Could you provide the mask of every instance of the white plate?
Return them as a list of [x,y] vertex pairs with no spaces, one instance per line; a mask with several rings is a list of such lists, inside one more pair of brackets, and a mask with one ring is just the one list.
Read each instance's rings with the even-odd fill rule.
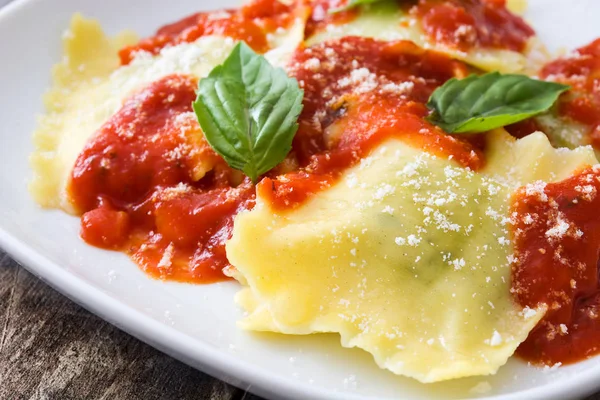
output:
[[[600,388],[600,357],[549,372],[533,368],[513,359],[496,376],[462,380],[443,384],[423,385],[378,369],[369,355],[359,350],[341,349],[338,336],[286,337],[247,334],[237,329],[234,322],[242,315],[232,301],[238,286],[232,282],[203,286],[168,283],[151,280],[123,255],[86,246],[78,237],[79,220],[59,212],[40,210],[32,201],[25,187],[29,172],[27,158],[31,150],[30,138],[36,113],[41,112],[41,95],[48,86],[50,68],[60,57],[60,39],[72,13],[78,11],[99,19],[110,34],[130,27],[146,36],[161,25],[201,9],[214,8],[214,2],[207,0],[181,0],[168,2],[163,0],[19,0],[0,11],[0,78],[0,245],[31,271],[74,300],[128,332],[171,355],[210,374],[261,395],[276,398],[321,398],[326,399],[403,398],[408,399],[481,397],[497,399],[576,398]],[[600,35],[600,1],[530,0],[528,17],[543,38],[553,49],[583,45]],[[234,6],[236,0],[225,0],[219,7]],[[478,389],[490,389],[486,393],[478,394]]]

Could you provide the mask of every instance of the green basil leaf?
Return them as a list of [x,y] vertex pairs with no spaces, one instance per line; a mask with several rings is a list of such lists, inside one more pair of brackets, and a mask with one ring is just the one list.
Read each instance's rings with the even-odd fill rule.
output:
[[342,11],[346,11],[361,5],[365,5],[380,2],[386,0],[348,0],[347,4],[341,7],[335,8],[328,11],[330,14],[337,13]]
[[556,101],[560,94],[568,90],[569,86],[551,82],[536,80],[523,75],[504,75],[497,72],[493,72],[480,76],[472,75],[464,79],[453,78],[434,91],[426,106],[433,111],[426,119],[439,126],[448,133],[477,133],[512,124],[548,110]]
[[259,176],[270,170],[284,159],[290,150],[293,138],[298,128],[297,120],[302,108],[303,93],[295,79],[288,77],[283,69],[273,67],[262,55],[258,55],[244,43],[240,42],[222,64],[214,68],[207,77],[199,81],[198,93],[193,108],[206,139],[213,148],[231,167],[242,171],[256,183]]

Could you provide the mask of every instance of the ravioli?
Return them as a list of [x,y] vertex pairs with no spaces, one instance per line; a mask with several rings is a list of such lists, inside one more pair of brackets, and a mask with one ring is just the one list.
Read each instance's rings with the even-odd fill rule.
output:
[[[420,21],[414,16],[401,10],[396,1],[385,1],[371,4],[363,8],[354,20],[338,25],[331,24],[325,29],[308,38],[307,45],[313,45],[330,39],[348,36],[361,36],[370,37],[381,40],[411,40],[420,47],[437,51],[486,71],[498,71],[506,73],[528,73],[536,71],[547,61],[549,56],[542,43],[535,36],[529,39],[527,46],[522,53],[512,50],[488,48],[476,48],[466,51],[462,51],[439,42],[430,40],[421,28]],[[516,3],[512,6],[521,9],[522,4]]]
[[[199,77],[207,75],[212,68],[223,61],[235,44],[233,40],[215,36],[203,37],[193,43],[187,43],[164,49],[157,57],[141,54],[128,66],[119,67],[117,51],[124,43],[133,41],[131,35],[123,35],[111,40],[106,37],[96,22],[77,15],[73,18],[70,30],[64,39],[65,55],[63,63],[57,66],[54,73],[54,86],[46,98],[47,113],[39,119],[39,129],[33,134],[36,150],[32,156],[32,164],[35,174],[30,190],[40,204],[47,207],[59,207],[67,211],[74,212],[66,191],[70,174],[76,158],[88,139],[120,108],[124,100],[135,91],[160,78],[175,73],[191,74]],[[90,52],[89,48],[98,48],[97,52]]]
[[[193,42],[165,48],[156,56],[146,53],[139,53],[129,65],[119,67],[118,50],[124,46],[136,42],[136,35],[127,31],[111,39],[106,37],[97,21],[86,19],[77,13],[72,19],[70,28],[64,36],[63,43],[65,56],[60,64],[56,65],[53,74],[53,86],[44,99],[46,113],[38,119],[38,127],[33,136],[35,150],[31,156],[31,164],[34,174],[29,190],[37,202],[44,207],[60,208],[71,213],[77,212],[71,203],[67,191],[70,176],[75,160],[87,141],[122,105],[125,99],[135,92],[165,76],[177,73],[203,77],[224,60],[236,44],[231,38],[216,36],[204,36]],[[273,44],[278,46],[264,55],[275,65],[283,65],[303,38],[304,21],[299,17],[290,29],[273,37]],[[201,166],[197,167],[199,179],[206,170]],[[190,145],[195,145],[194,134],[189,134]],[[196,123],[195,133],[200,133]]]
[[68,176],[73,166],[75,159],[89,136],[114,110],[100,111],[104,96],[96,90],[119,65],[118,51],[121,47],[135,42],[138,38],[133,33],[125,32],[112,39],[106,37],[98,23],[84,18],[77,13],[72,19],[70,28],[63,36],[64,58],[53,69],[53,87],[44,97],[46,113],[38,119],[38,127],[33,136],[35,150],[31,157],[31,165],[34,171],[34,176],[30,186],[30,191],[37,202],[44,207],[61,207],[69,212],[73,210],[64,197],[64,190]]
[[512,12],[518,15],[522,15],[525,11],[527,7],[527,1],[525,0],[508,0],[506,3],[506,7]]
[[508,199],[516,187],[540,179],[551,181],[563,178],[582,166],[596,163],[592,149],[554,150],[541,132],[516,141],[500,130],[490,137],[488,165],[478,174],[461,167],[450,160],[432,156],[395,139],[385,142],[359,165],[348,171],[337,185],[317,195],[295,211],[277,213],[259,195],[255,209],[237,215],[232,238],[227,244],[227,257],[237,269],[238,279],[247,285],[237,296],[237,302],[249,313],[239,324],[247,330],[300,334],[339,332],[344,347],[358,347],[370,352],[380,367],[427,383],[475,375],[493,374],[503,365],[544,314],[544,309],[522,309],[513,301],[510,292],[512,249],[509,231]]
[[536,117],[535,118],[536,123],[541,127],[551,142],[556,147],[566,147],[572,149],[582,146],[589,145],[591,141],[588,134],[589,128],[582,124],[568,118],[557,115],[555,111],[552,111]]

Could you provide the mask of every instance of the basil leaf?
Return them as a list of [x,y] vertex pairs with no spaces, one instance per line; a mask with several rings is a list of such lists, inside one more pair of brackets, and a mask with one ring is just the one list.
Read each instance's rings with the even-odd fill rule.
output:
[[493,72],[480,76],[472,75],[464,79],[453,78],[434,91],[426,106],[433,111],[426,119],[439,126],[448,133],[474,133],[486,131],[518,122],[548,110],[556,101],[560,94],[568,90],[569,86],[551,82],[536,80],[523,75],[503,75],[497,72]]
[[259,176],[270,170],[285,158],[291,148],[292,139],[298,128],[297,120],[302,108],[303,93],[295,79],[288,77],[283,69],[273,67],[262,55],[258,55],[244,43],[240,42],[222,64],[214,68],[207,77],[199,81],[198,93],[193,108],[206,139],[213,148],[231,167],[243,171],[255,184]]
[[361,5],[365,5],[380,2],[385,0],[348,0],[347,4],[341,7],[335,8],[328,11],[331,14],[349,10],[350,9],[354,8]]

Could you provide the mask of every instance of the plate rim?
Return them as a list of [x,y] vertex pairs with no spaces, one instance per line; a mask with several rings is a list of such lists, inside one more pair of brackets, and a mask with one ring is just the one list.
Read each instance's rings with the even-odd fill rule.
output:
[[[211,347],[200,339],[181,332],[174,328],[158,321],[125,303],[118,300],[86,280],[70,272],[45,256],[37,249],[13,235],[0,220],[0,247],[21,266],[66,297],[106,321],[143,342],[176,359],[215,378],[257,395],[269,398],[286,399],[296,399],[309,398],[313,399],[358,400],[377,399],[375,397],[332,391],[309,386],[288,378],[271,377],[268,370]],[[600,388],[600,364],[589,368],[574,376],[561,378],[551,383],[521,391],[480,398],[487,400],[519,400],[525,398],[555,399],[574,398],[589,395]],[[0,8],[0,23],[9,18],[19,18],[19,12],[27,6],[47,0],[15,0]],[[36,205],[42,213],[46,210]]]

